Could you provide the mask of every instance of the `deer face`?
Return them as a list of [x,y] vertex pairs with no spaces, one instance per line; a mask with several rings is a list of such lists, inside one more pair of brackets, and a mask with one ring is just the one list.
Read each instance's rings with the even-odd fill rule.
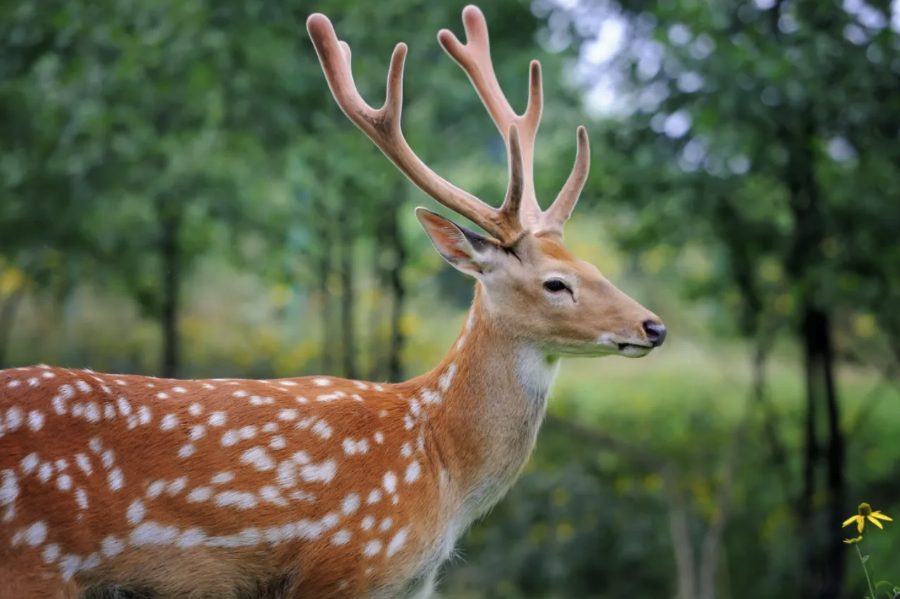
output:
[[622,355],[628,357],[642,357],[664,342],[667,330],[658,317],[622,292],[604,277],[596,267],[571,255],[558,236],[526,234],[509,247],[462,227],[434,213],[419,207],[417,216],[442,257],[459,270],[476,278],[483,285],[485,306],[492,319],[511,333],[533,343],[550,354],[584,356]]

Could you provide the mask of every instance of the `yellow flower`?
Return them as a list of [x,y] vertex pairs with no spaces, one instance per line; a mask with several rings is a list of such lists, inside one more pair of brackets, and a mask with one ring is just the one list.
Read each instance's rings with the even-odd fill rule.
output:
[[882,525],[877,519],[892,521],[892,519],[878,511],[873,512],[869,504],[865,503],[861,503],[858,508],[858,514],[849,518],[843,523],[842,527],[845,527],[854,522],[857,522],[858,532],[862,534],[866,519],[879,528],[883,529]]
[[855,544],[859,542],[864,538],[861,535],[856,538],[852,539],[844,539],[843,542],[847,544]]

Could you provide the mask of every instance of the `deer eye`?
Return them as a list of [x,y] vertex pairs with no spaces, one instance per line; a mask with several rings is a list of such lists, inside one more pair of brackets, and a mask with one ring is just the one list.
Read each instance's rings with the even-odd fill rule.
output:
[[568,290],[568,286],[562,280],[558,279],[549,279],[542,284],[545,290],[555,293],[563,291]]

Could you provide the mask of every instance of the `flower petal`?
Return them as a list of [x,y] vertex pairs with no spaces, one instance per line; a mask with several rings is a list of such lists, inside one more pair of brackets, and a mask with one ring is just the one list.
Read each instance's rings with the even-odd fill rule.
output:
[[864,528],[865,522],[865,518],[861,516],[857,516],[857,520],[858,530],[859,533],[862,533]]
[[870,515],[871,516],[868,516],[869,521],[870,521],[879,528],[883,530],[883,527],[881,523]]
[[846,520],[842,525],[842,527],[845,527],[857,520],[858,516],[854,515]]
[[889,517],[883,514],[879,511],[877,511],[872,513],[872,516],[876,518],[882,519],[888,521],[894,521]]

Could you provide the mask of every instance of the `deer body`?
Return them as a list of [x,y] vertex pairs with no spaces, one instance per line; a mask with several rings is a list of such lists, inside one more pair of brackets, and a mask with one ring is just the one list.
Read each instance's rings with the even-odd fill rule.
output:
[[480,225],[489,235],[480,235],[422,207],[415,212],[436,249],[449,264],[477,279],[475,298],[465,326],[444,360],[434,370],[404,383],[378,384],[324,376],[262,381],[226,379],[179,381],[40,366],[0,371],[0,599],[203,599],[423,599],[429,595],[439,566],[451,556],[457,538],[506,493],[531,454],[561,356],[644,356],[662,343],[667,333],[658,318],[613,286],[593,266],[577,259],[565,248],[562,231],[588,174],[589,151],[586,131],[580,127],[575,168],[553,205],[541,212],[534,194],[532,156],[542,105],[540,66],[533,61],[528,109],[515,115],[502,93],[491,66],[486,26],[479,10],[471,6],[462,11],[468,42],[464,46],[446,29],[437,36],[446,51],[464,68],[506,142],[511,179],[502,207],[495,209],[440,178],[416,157],[400,132],[404,44],[398,45],[391,60],[386,105],[374,110],[358,96],[350,71],[350,52],[323,15],[312,15],[306,24],[334,97],[343,110],[411,180],[434,199]]
[[477,298],[466,325],[443,362],[435,370],[403,384],[375,384],[324,377],[272,380],[169,380],[44,367],[1,371],[0,506],[0,595],[4,597],[77,597],[79,591],[111,582],[160,597],[396,597],[420,583],[426,587],[462,532],[507,491],[531,453],[556,365],[531,362],[540,352],[503,335],[482,311]]

